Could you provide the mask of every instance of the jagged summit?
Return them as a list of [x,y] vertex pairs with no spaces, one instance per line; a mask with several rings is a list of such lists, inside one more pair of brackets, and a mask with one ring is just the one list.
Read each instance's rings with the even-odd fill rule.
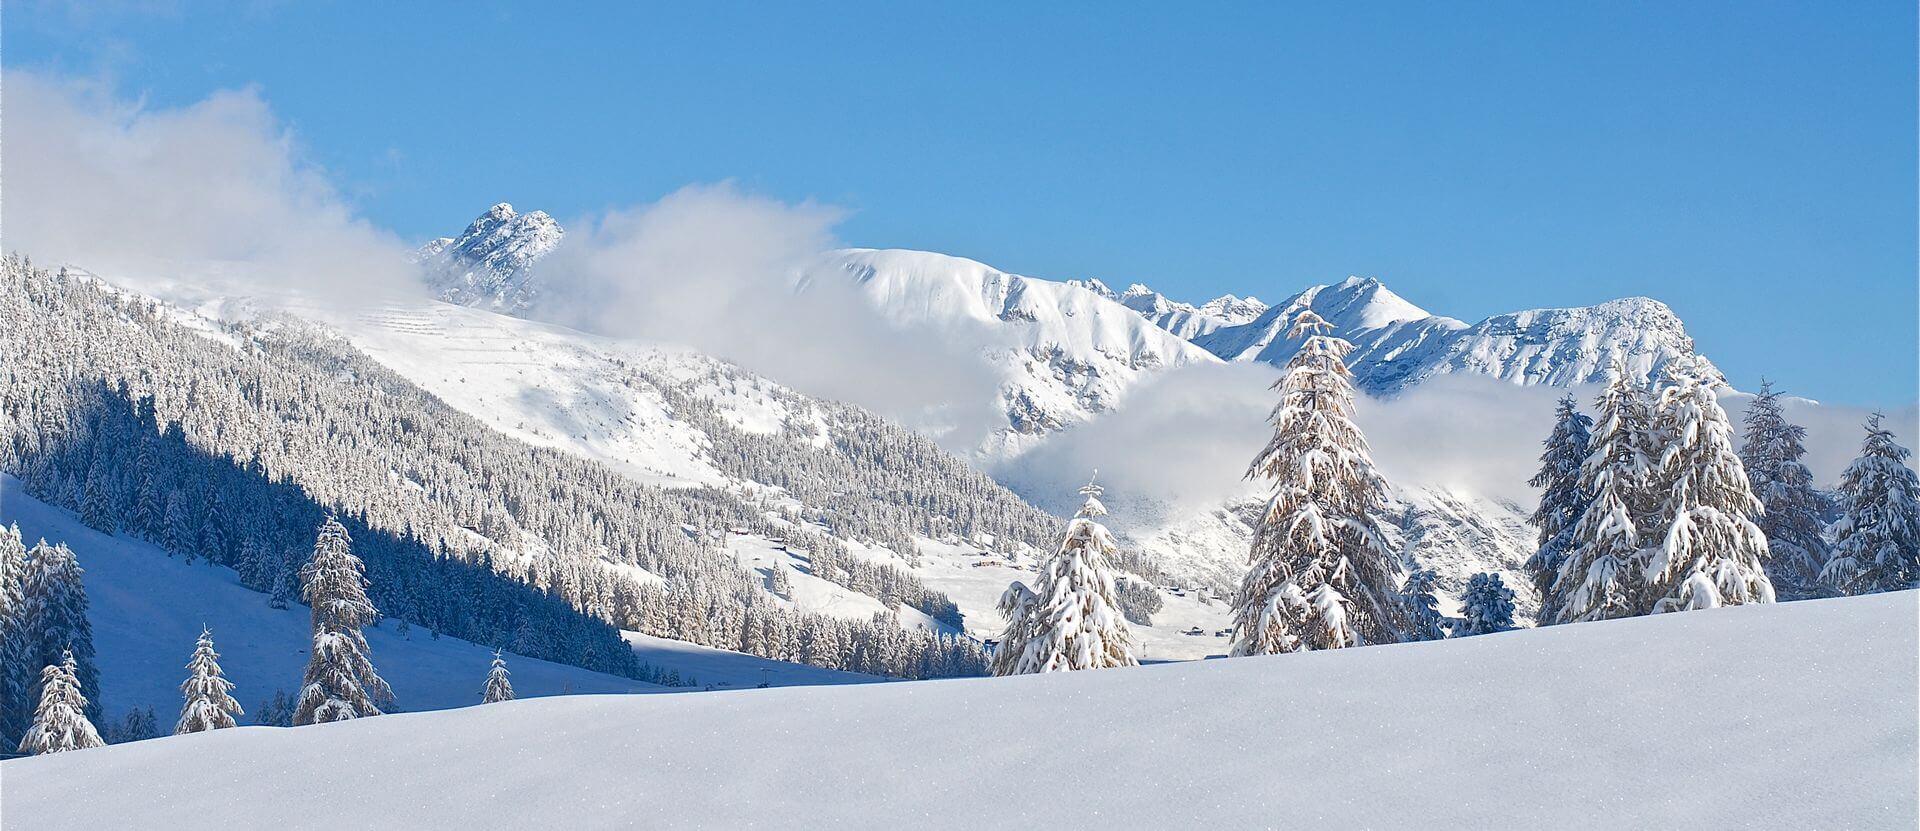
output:
[[428,287],[441,299],[458,304],[509,312],[519,311],[531,304],[539,289],[532,265],[556,247],[565,234],[560,225],[542,210],[520,214],[508,203],[501,201],[480,215],[456,238],[437,238],[418,249],[415,260],[423,266]]
[[1676,357],[1695,354],[1694,344],[1677,315],[1663,303],[1644,297],[1622,298],[1587,307],[1535,309],[1494,316],[1475,324],[1432,314],[1395,294],[1376,278],[1350,277],[1336,284],[1310,287],[1244,325],[1226,327],[1193,340],[1222,359],[1283,364],[1300,345],[1285,336],[1290,321],[1300,310],[1311,309],[1334,324],[1334,333],[1356,345],[1350,360],[1358,385],[1372,393],[1389,395],[1435,375],[1460,373],[1485,375],[1523,385],[1570,385],[1603,381],[1614,358],[1622,359],[1635,376],[1651,382]]
[[1220,328],[1249,322],[1267,309],[1266,305],[1253,297],[1241,298],[1229,293],[1199,306],[1173,300],[1143,284],[1135,283],[1119,298],[1122,303],[1163,328],[1185,339],[1191,340]]

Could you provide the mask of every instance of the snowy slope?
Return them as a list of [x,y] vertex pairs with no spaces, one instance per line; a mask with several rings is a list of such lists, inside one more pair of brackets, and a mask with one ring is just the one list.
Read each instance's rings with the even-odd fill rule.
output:
[[[213,628],[223,668],[238,687],[235,697],[249,709],[278,690],[296,690],[310,640],[308,609],[296,604],[282,611],[268,608],[265,596],[241,586],[230,569],[202,564],[188,565],[150,544],[90,530],[69,513],[34,500],[12,476],[0,475],[0,524],[18,524],[29,544],[39,539],[67,543],[79,556],[90,601],[106,713],[111,719],[134,707],[151,707],[167,721],[177,709],[184,664],[203,623]],[[403,635],[391,618],[366,631],[377,668],[395,690],[398,707],[409,712],[477,704],[492,648],[449,637],[436,638],[428,628],[416,626]],[[891,679],[773,660],[628,631],[624,636],[642,662],[706,689],[877,682]],[[665,692],[680,690],[508,653],[514,688],[521,697],[567,694]]]
[[642,482],[668,486],[720,485],[725,479],[705,455],[709,439],[674,413],[658,383],[663,375],[681,381],[708,374],[727,381],[703,386],[737,428],[761,433],[778,431],[789,414],[762,389],[766,383],[720,362],[685,350],[617,341],[508,316],[442,303],[422,303],[342,316],[315,309],[363,351],[460,410],[528,443],[563,449],[608,463]]
[[[29,545],[41,538],[70,545],[82,565],[100,670],[104,713],[112,720],[135,707],[152,707],[169,729],[179,709],[184,666],[203,624],[212,628],[224,670],[237,687],[234,696],[248,710],[277,691],[297,691],[311,639],[308,609],[296,604],[281,610],[268,608],[266,595],[242,587],[231,569],[203,564],[188,565],[150,544],[90,530],[71,515],[27,496],[18,480],[0,474],[0,523],[18,525]],[[402,636],[391,618],[366,632],[376,666],[395,691],[398,707],[409,712],[477,704],[492,649],[450,637],[435,638],[430,630],[416,626]],[[513,684],[520,696],[663,691],[664,687],[531,658],[508,655]]]
[[1725,609],[1533,630],[1443,642],[1045,676],[673,696],[563,697],[288,730],[245,728],[2,763],[9,823],[31,828],[203,828],[212,816],[260,827],[467,828],[513,826],[1089,827],[1678,828],[1904,828],[1916,824],[1915,592],[1857,598]]

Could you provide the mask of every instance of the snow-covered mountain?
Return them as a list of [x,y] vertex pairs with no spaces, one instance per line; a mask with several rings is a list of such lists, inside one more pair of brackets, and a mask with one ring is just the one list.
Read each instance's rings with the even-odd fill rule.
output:
[[[419,828],[670,826],[883,828],[1086,827],[1091,817],[1129,828],[1335,827],[1438,828],[1740,827],[1910,829],[1915,826],[1915,592],[1706,610],[1413,644],[1013,678],[758,690],[720,695],[567,696],[289,729],[239,728],[3,762],[9,824],[36,829],[202,829],[219,816],[253,827]],[[1044,768],[1046,798],[1010,798],[993,786],[1031,780]]]
[[1126,290],[1117,294],[1098,279],[1066,281],[1068,285],[1079,286],[1135,310],[1150,321],[1184,339],[1190,340],[1223,327],[1247,323],[1268,309],[1266,304],[1252,296],[1242,298],[1228,293],[1199,306],[1173,300],[1141,283],[1131,284]]
[[416,261],[423,267],[427,284],[438,298],[460,304],[511,312],[526,309],[540,289],[532,265],[559,245],[565,233],[559,224],[543,211],[518,214],[511,205],[502,201],[478,217],[457,237],[440,237],[429,242],[416,252]]
[[1267,310],[1268,306],[1257,298],[1250,296],[1243,298],[1230,294],[1219,297],[1198,306],[1172,300],[1140,284],[1134,284],[1119,298],[1122,303],[1138,312],[1152,322],[1185,339],[1192,340],[1221,328],[1249,323]]
[[[897,326],[926,331],[928,337],[974,339],[1001,380],[995,402],[1007,421],[981,448],[986,458],[1010,458],[1033,446],[1037,437],[1115,409],[1138,382],[1161,371],[1219,360],[1284,364],[1300,344],[1286,336],[1291,320],[1308,308],[1335,325],[1334,333],[1356,345],[1351,361],[1359,388],[1377,395],[1395,394],[1440,374],[1475,374],[1523,385],[1566,386],[1603,381],[1615,359],[1650,383],[1673,358],[1698,353],[1682,322],[1666,305],[1649,298],[1624,298],[1586,307],[1528,310],[1493,316],[1474,324],[1429,312],[1394,293],[1378,279],[1357,277],[1304,289],[1272,307],[1253,297],[1225,295],[1198,306],[1173,300],[1137,282],[1119,293],[1097,279],[1055,281],[1008,273],[974,260],[923,251],[848,249],[829,252],[805,268],[799,286],[822,279],[852,279],[880,314]],[[417,253],[440,300],[510,313],[525,310],[539,290],[536,262],[561,243],[562,229],[543,212],[517,214],[503,202],[476,219],[459,237],[433,240]]]
[[1116,300],[1102,286],[1056,282],[1007,273],[970,259],[919,251],[852,249],[830,252],[806,270],[808,280],[853,279],[882,315],[899,327],[922,327],[933,333],[977,337],[990,364],[1002,375],[997,402],[1006,414],[1007,426],[988,449],[989,454],[1016,455],[1037,437],[1117,407],[1133,385],[1155,372],[1218,361],[1214,356],[1150,322]]
[[[1255,298],[1227,295],[1195,307],[1136,283],[1120,293],[1096,279],[1053,281],[1005,272],[974,260],[922,251],[846,249],[826,253],[802,270],[799,288],[824,280],[852,281],[877,313],[896,327],[974,345],[1000,380],[994,404],[1006,420],[977,450],[975,460],[998,465],[1021,455],[1060,431],[1118,411],[1139,384],[1173,369],[1240,360],[1282,365],[1299,345],[1284,336],[1292,317],[1310,307],[1356,345],[1352,363],[1362,389],[1390,396],[1441,374],[1477,374],[1525,385],[1567,386],[1601,380],[1615,356],[1649,381],[1674,357],[1694,352],[1679,318],[1657,301],[1634,297],[1590,307],[1516,312],[1472,324],[1428,312],[1370,278],[1308,288],[1271,307]],[[465,410],[533,443],[565,445],[649,481],[711,484],[719,481],[701,458],[702,438],[633,381],[623,367],[654,364],[654,377],[711,377],[704,386],[744,429],[787,430],[786,404],[768,404],[767,382],[707,367],[697,355],[652,347],[641,351],[569,332],[559,336],[503,318],[467,320],[443,307],[343,323],[358,345]],[[1397,487],[1389,520],[1413,542],[1406,560],[1439,571],[1443,589],[1453,590],[1475,571],[1506,571],[1511,586],[1526,586],[1515,572],[1531,545],[1523,509],[1501,500],[1457,490]],[[1248,532],[1241,500],[1189,515],[1115,519],[1115,529],[1172,577],[1217,587],[1230,585],[1240,569]],[[457,239],[424,248],[422,256],[504,264],[500,283],[442,282],[442,298],[511,313],[524,307],[536,261],[560,236],[514,233],[515,215],[496,206]],[[436,338],[470,339],[497,329],[457,374],[445,369]]]
[[1666,305],[1648,298],[1625,298],[1587,307],[1531,310],[1498,315],[1472,325],[1447,317],[1434,315],[1395,294],[1377,279],[1353,277],[1336,284],[1310,287],[1243,324],[1219,328],[1195,338],[1197,344],[1223,359],[1284,364],[1298,348],[1299,341],[1285,337],[1292,319],[1307,308],[1334,324],[1334,333],[1355,345],[1350,361],[1360,388],[1376,394],[1394,394],[1435,375],[1458,373],[1484,375],[1523,385],[1567,386],[1605,381],[1612,361],[1622,360],[1631,374],[1652,382],[1673,358],[1697,353],[1679,318]]

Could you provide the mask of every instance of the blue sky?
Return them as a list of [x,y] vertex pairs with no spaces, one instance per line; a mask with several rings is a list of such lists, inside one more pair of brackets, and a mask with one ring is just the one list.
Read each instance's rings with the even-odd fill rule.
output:
[[215,90],[254,86],[365,217],[412,239],[451,233],[495,200],[569,217],[650,201],[689,183],[725,180],[786,200],[815,199],[851,210],[837,234],[848,244],[938,249],[1036,276],[1144,283],[1196,302],[1227,291],[1274,298],[1352,273],[1373,275],[1429,310],[1471,320],[1499,312],[1647,294],[1675,306],[1704,350],[1744,389],[1765,373],[1788,391],[1840,403],[1894,405],[1916,398],[1915,22],[1912,3],[1477,4],[1211,4],[1202,9],[1101,4],[908,8],[906,4],[615,4],[557,13],[522,4],[198,4],[142,3],[108,8],[28,0],[6,4],[3,57],[8,65],[101,79],[158,107],[194,103]]

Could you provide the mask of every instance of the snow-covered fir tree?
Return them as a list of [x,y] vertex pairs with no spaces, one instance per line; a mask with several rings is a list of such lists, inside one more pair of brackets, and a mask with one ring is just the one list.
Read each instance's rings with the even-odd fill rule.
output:
[[351,552],[351,540],[345,528],[331,517],[321,527],[311,559],[302,572],[303,598],[311,608],[313,644],[293,718],[294,726],[338,721],[380,714],[379,706],[392,700],[391,690],[376,672],[370,660],[370,650],[361,629],[378,621],[378,613],[366,596],[362,562]]
[[1677,360],[1668,365],[1669,382],[1661,390],[1656,413],[1657,432],[1666,440],[1656,480],[1664,487],[1663,534],[1642,556],[1644,593],[1635,605],[1639,613],[1657,613],[1775,601],[1775,592],[1762,564],[1767,554],[1767,538],[1750,518],[1761,510],[1733,443],[1733,428],[1713,389],[1723,380],[1694,361]]
[[775,562],[771,570],[770,589],[774,594],[784,599],[792,600],[793,588],[788,566],[783,562]]
[[1402,601],[1406,607],[1409,625],[1407,640],[1414,641],[1438,640],[1446,637],[1452,622],[1438,611],[1438,600],[1435,594],[1438,578],[1437,573],[1430,569],[1416,569],[1409,574],[1401,590]]
[[1469,636],[1505,631],[1513,628],[1514,594],[1498,573],[1480,573],[1471,577],[1461,598],[1463,618],[1455,628],[1456,635]]
[[1056,554],[1042,565],[1032,590],[1017,580],[1003,594],[999,607],[1009,624],[991,664],[996,676],[1131,666],[1137,665],[1136,642],[1118,601],[1112,558],[1118,547],[1109,530],[1096,519],[1108,513],[1099,498],[1103,490],[1091,482],[1079,490],[1085,498]]
[[1548,597],[1543,597],[1543,607],[1552,609],[1555,615],[1542,623],[1563,623],[1624,617],[1636,614],[1635,602],[1643,592],[1643,580],[1635,562],[1645,532],[1659,523],[1653,482],[1656,463],[1654,426],[1646,391],[1635,384],[1620,361],[1611,366],[1609,383],[1596,402],[1596,418],[1588,455],[1581,467],[1580,488],[1593,496],[1575,526]]
[[219,664],[210,630],[204,628],[188,665],[189,675],[180,687],[184,702],[174,733],[178,735],[237,726],[234,716],[244,715],[242,708],[231,695],[234,685],[226,679]]
[[108,744],[116,744],[151,739],[160,735],[156,712],[150,707],[136,707],[126,713],[121,720],[100,726],[100,732],[103,740]]
[[24,627],[24,585],[27,555],[18,526],[0,524],[0,747],[9,748],[17,746],[30,718],[34,702],[30,696],[36,676],[31,676]]
[[1816,595],[1819,574],[1827,559],[1827,546],[1822,533],[1830,503],[1815,487],[1810,470],[1803,464],[1805,428],[1787,421],[1777,391],[1763,378],[1759,392],[1744,414],[1744,440],[1739,453],[1753,492],[1765,510],[1754,520],[1768,539],[1768,555],[1764,565],[1779,594],[1788,600]]
[[1906,589],[1920,583],[1920,485],[1913,470],[1904,463],[1911,451],[1897,443],[1893,433],[1881,426],[1882,414],[1874,413],[1865,424],[1866,435],[1860,456],[1845,470],[1838,490],[1841,515],[1829,529],[1835,541],[1819,580],[1836,591],[1850,595]]
[[17,747],[21,754],[39,755],[100,747],[105,744],[87,715],[91,705],[80,689],[74,656],[68,654],[44,668],[39,686],[41,690],[33,721]]
[[1553,585],[1572,542],[1574,529],[1594,498],[1583,482],[1582,468],[1589,455],[1592,419],[1579,411],[1572,396],[1568,394],[1559,401],[1553,430],[1544,442],[1545,448],[1540,457],[1542,466],[1528,484],[1542,490],[1538,506],[1527,522],[1538,529],[1536,550],[1527,563],[1527,571],[1543,602],[1538,617],[1543,623],[1553,621],[1558,613]]
[[1332,326],[1308,309],[1293,320],[1289,337],[1305,339],[1276,384],[1282,398],[1271,415],[1275,435],[1255,459],[1247,475],[1271,480],[1274,489],[1258,523],[1250,553],[1251,567],[1236,596],[1232,655],[1256,655],[1402,641],[1406,636],[1395,563],[1373,516],[1382,506],[1385,483],[1374,468],[1365,439],[1352,419],[1354,391],[1345,358],[1352,344],[1324,333]]
[[[99,679],[91,628],[88,616],[89,605],[82,578],[83,572],[73,551],[64,544],[50,545],[43,540],[29,552],[23,593],[27,666],[47,666],[62,662],[64,656],[71,656],[75,662],[74,672],[82,697],[89,703],[88,718],[100,718]],[[38,696],[37,686],[29,698]]]
[[509,678],[509,671],[500,651],[496,650],[483,688],[483,703],[493,703],[512,700],[516,697]]
[[278,563],[274,569],[274,575],[269,592],[268,607],[276,609],[286,609],[294,599],[298,582],[297,571],[286,563]]

